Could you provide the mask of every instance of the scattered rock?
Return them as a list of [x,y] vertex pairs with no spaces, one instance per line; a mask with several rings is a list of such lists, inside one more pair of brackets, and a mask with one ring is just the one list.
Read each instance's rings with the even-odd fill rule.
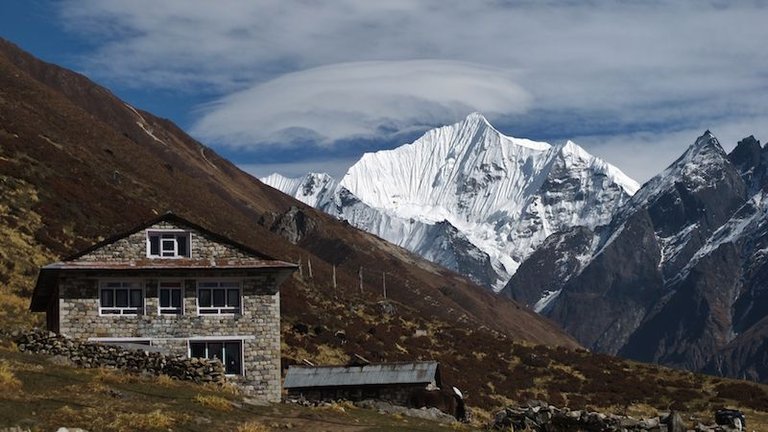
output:
[[304,335],[308,334],[309,330],[309,326],[307,324],[303,323],[297,323],[292,326],[292,329],[295,333]]
[[396,414],[435,421],[441,423],[453,423],[457,420],[452,416],[443,412],[436,408],[408,408],[381,401],[369,399],[353,403],[354,405],[362,408],[375,410],[382,414]]
[[544,402],[538,401],[532,401],[523,407],[509,407],[496,413],[493,421],[488,425],[488,429],[510,431],[562,432],[575,431],[632,432],[670,432],[687,431],[681,417],[673,412],[662,419],[658,417],[646,419],[637,419],[630,416],[624,416],[577,410],[572,411],[567,408],[559,409]]
[[397,310],[396,306],[392,303],[388,301],[380,301],[378,304],[382,314],[390,316],[393,316],[397,314]]

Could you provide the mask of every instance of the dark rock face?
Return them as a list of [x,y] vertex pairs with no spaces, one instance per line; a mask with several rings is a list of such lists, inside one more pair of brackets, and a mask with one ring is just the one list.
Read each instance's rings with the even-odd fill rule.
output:
[[753,137],[755,136],[750,136],[740,141],[729,156],[729,159],[736,168],[741,174],[750,191],[753,193],[759,190],[766,182],[766,176],[768,173],[768,160],[765,149],[761,148],[760,142]]
[[713,352],[727,340],[732,326],[732,317],[730,313],[730,306],[735,298],[740,274],[738,255],[733,244],[725,244],[697,263],[687,278],[675,287],[668,297],[658,302],[618,354],[643,361],[662,363],[691,370],[701,370]]
[[[569,230],[550,236],[523,264],[517,271],[513,279],[514,285],[508,284],[501,293],[510,297],[522,304],[533,308],[542,297],[557,292],[561,287],[561,283],[568,275],[581,271],[581,263],[578,257],[587,256],[591,253],[591,247],[595,234],[586,227],[576,227]],[[561,257],[560,261],[551,259],[555,256]],[[541,277],[547,275],[546,279]]]
[[768,354],[768,345],[764,341],[768,331],[768,298],[768,204],[765,189],[768,184],[768,152],[753,136],[743,139],[730,155],[726,155],[715,138],[707,132],[663,173],[646,183],[630,201],[621,208],[608,226],[575,235],[575,230],[551,236],[540,250],[523,263],[503,292],[528,305],[536,304],[545,292],[560,292],[541,312],[559,323],[580,342],[592,349],[648,362],[759,380],[768,380],[768,367],[758,366]]
[[[288,211],[283,214],[277,215],[273,215],[273,219],[268,227],[271,231],[283,237],[293,244],[297,244],[310,232],[315,228],[316,224],[305,212],[294,206],[292,206]],[[264,218],[260,221],[262,225],[267,225]]]
[[765,381],[768,376],[768,363],[766,359],[768,355],[768,316],[746,332],[739,335],[736,339],[719,351],[716,355],[712,356],[707,364],[702,368],[702,372],[723,376],[727,376],[756,381]]
[[[654,235],[652,222],[647,212],[641,211],[633,215],[626,223],[614,241],[604,246],[604,250],[575,278],[568,282],[557,301],[547,315],[563,325],[566,330],[584,344],[602,352],[616,353],[643,317],[643,312],[663,290],[663,281],[658,267],[660,248]],[[587,319],[572,319],[576,317],[590,317]]]
[[440,260],[433,260],[460,274],[466,275],[477,284],[483,286],[492,286],[498,276],[487,253],[480,250],[474,245],[455,227],[447,221],[443,221],[434,225],[429,240],[424,242],[416,252],[424,256],[431,256],[429,251],[439,251]]

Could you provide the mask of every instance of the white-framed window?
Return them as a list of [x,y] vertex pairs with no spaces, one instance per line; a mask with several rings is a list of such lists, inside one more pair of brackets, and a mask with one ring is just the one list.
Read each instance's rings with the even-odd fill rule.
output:
[[213,359],[219,359],[223,364],[227,375],[243,375],[242,342],[241,340],[189,340],[189,356],[193,357]]
[[241,285],[239,281],[198,281],[197,286],[197,298],[198,314],[235,314],[241,312]]
[[147,257],[156,258],[179,258],[190,257],[191,233],[187,231],[175,230],[147,230]]
[[164,315],[183,315],[183,285],[182,281],[158,281],[158,296],[159,314]]
[[99,285],[99,311],[100,315],[134,315],[143,314],[144,302],[144,290],[140,281],[102,281]]

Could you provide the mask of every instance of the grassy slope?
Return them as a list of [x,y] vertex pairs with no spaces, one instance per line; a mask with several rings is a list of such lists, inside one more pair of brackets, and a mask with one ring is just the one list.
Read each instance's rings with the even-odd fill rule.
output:
[[242,396],[230,391],[161,378],[135,376],[102,369],[86,370],[53,363],[41,357],[15,352],[11,346],[4,344],[0,349],[0,383],[3,390],[0,394],[0,427],[20,426],[34,430],[50,431],[62,426],[82,428],[93,431],[163,431],[172,430],[199,431],[261,431],[283,429],[288,425],[296,430],[329,431],[447,431],[456,429],[425,420],[383,415],[349,406],[339,405],[323,408],[308,408],[283,404],[261,406],[249,404]]
[[[80,427],[95,431],[224,430],[260,430],[283,429],[288,425],[297,430],[320,431],[441,431],[479,428],[488,421],[491,413],[472,408],[474,423],[468,427],[447,426],[428,421],[398,416],[387,416],[341,404],[323,408],[308,408],[282,404],[263,406],[252,405],[242,396],[231,390],[176,381],[161,377],[144,377],[103,369],[76,369],[54,359],[16,352],[14,345],[0,339],[0,427],[21,426],[39,430],[54,430],[60,426]],[[639,417],[655,415],[670,408],[681,410],[692,428],[695,421],[710,421],[712,409],[719,406],[738,406],[746,412],[750,430],[768,431],[768,418],[764,388],[729,380],[723,380],[602,357],[572,352],[546,353],[542,347],[517,347],[525,362],[515,366],[508,376],[517,382],[520,399],[499,402],[517,403],[530,397],[547,398],[558,405],[585,406],[591,409]]]

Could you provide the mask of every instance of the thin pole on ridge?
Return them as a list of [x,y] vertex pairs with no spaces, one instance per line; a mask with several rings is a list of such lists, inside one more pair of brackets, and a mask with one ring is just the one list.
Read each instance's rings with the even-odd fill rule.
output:
[[359,291],[362,296],[363,293],[363,268],[361,265],[359,268]]

